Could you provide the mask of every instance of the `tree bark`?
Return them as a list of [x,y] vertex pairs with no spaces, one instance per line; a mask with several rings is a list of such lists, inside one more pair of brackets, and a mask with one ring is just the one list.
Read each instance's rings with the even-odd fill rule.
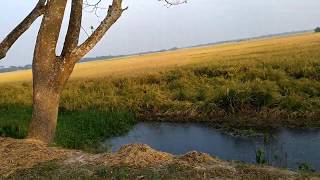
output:
[[[62,60],[57,57],[52,60],[47,60],[50,62],[56,62],[52,66],[52,68],[45,69],[39,68],[35,65],[33,67],[33,74],[34,78],[33,83],[33,110],[31,123],[29,127],[28,138],[33,139],[39,140],[48,144],[49,144],[54,140],[57,122],[59,105],[61,93],[73,70],[74,65],[64,64],[66,60]],[[36,54],[34,61],[44,60],[42,56],[38,57]]]
[[56,92],[53,90],[46,87],[35,85],[33,90],[34,94],[33,101],[33,111],[31,125],[30,123],[28,138],[39,140],[43,142],[49,143],[53,141],[55,133],[57,123],[58,111],[60,97],[60,93]]

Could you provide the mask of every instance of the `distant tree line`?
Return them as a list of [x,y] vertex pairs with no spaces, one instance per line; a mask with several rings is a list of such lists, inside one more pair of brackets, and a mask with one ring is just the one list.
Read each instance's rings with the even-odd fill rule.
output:
[[10,66],[8,67],[0,66],[0,73],[4,72],[8,72],[22,70],[31,69],[32,67],[32,65],[26,65],[24,66]]
[[[178,47],[174,47],[169,49],[165,49],[154,51],[149,51],[137,53],[121,55],[114,55],[102,56],[92,57],[84,58],[79,61],[79,63],[86,62],[94,61],[99,60],[108,60],[114,58],[124,57],[126,56],[141,55],[155,53],[159,52],[172,51],[180,49]],[[20,66],[11,66],[7,67],[3,66],[0,66],[0,73],[7,72],[32,69],[32,65],[28,64],[30,65]]]
[[315,30],[316,33],[320,32],[320,27],[317,27]]

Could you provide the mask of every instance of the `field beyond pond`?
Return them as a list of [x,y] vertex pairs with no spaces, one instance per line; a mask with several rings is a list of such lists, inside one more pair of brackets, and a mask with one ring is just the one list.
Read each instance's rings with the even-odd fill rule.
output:
[[[311,127],[320,127],[320,34],[314,33],[309,33],[292,36],[279,37],[188,49],[102,61],[91,62],[78,64],[62,95],[56,143],[64,147],[85,149],[101,139],[126,132],[135,121],[171,121],[184,122],[188,121],[207,122],[213,126],[225,128],[231,130],[262,130],[271,128],[286,127],[302,128]],[[0,135],[22,138],[26,135],[28,123],[31,117],[32,96],[31,71],[20,71],[0,74],[0,114]]]

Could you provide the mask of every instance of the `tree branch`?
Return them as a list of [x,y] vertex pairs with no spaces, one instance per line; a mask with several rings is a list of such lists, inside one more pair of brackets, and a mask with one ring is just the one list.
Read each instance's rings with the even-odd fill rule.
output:
[[174,0],[176,1],[172,0],[163,0],[164,2],[170,6],[177,5],[185,3],[187,3],[187,0]]
[[78,57],[77,60],[79,59],[89,52],[102,38],[115,22],[119,19],[122,14],[122,12],[126,10],[128,8],[122,9],[122,0],[113,0],[113,3],[109,7],[107,15],[105,18],[98,27],[84,43],[77,47],[73,53],[74,56]]
[[47,7],[42,20],[38,34],[35,48],[34,52],[33,65],[33,69],[36,69],[39,73],[40,69],[44,69],[49,67],[49,69],[53,67],[57,58],[56,51],[57,44],[61,30],[62,23],[67,2],[66,0],[48,0]]
[[46,5],[46,0],[39,0],[36,6],[35,7],[27,17],[13,30],[12,30],[0,44],[0,60],[4,58],[6,55],[8,51],[12,46],[21,36],[26,30],[28,30],[35,20],[43,14],[45,10]]
[[64,57],[72,51],[72,50],[78,46],[79,39],[81,28],[82,16],[83,0],[72,0],[72,4],[68,29],[62,52],[61,57]]

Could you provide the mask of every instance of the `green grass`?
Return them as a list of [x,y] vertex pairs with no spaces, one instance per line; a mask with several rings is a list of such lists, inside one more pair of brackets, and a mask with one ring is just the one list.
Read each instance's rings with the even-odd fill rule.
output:
[[[61,110],[58,119],[57,131],[54,143],[59,146],[67,148],[88,150],[89,151],[99,151],[98,143],[105,138],[120,135],[128,131],[134,123],[134,118],[132,113],[123,111],[103,112],[101,111],[97,112],[92,110],[82,111],[67,111]],[[0,112],[3,116],[0,117],[0,136],[7,136],[15,138],[23,138],[27,136],[28,125],[31,118],[31,107],[11,106],[8,108],[0,108]]]

